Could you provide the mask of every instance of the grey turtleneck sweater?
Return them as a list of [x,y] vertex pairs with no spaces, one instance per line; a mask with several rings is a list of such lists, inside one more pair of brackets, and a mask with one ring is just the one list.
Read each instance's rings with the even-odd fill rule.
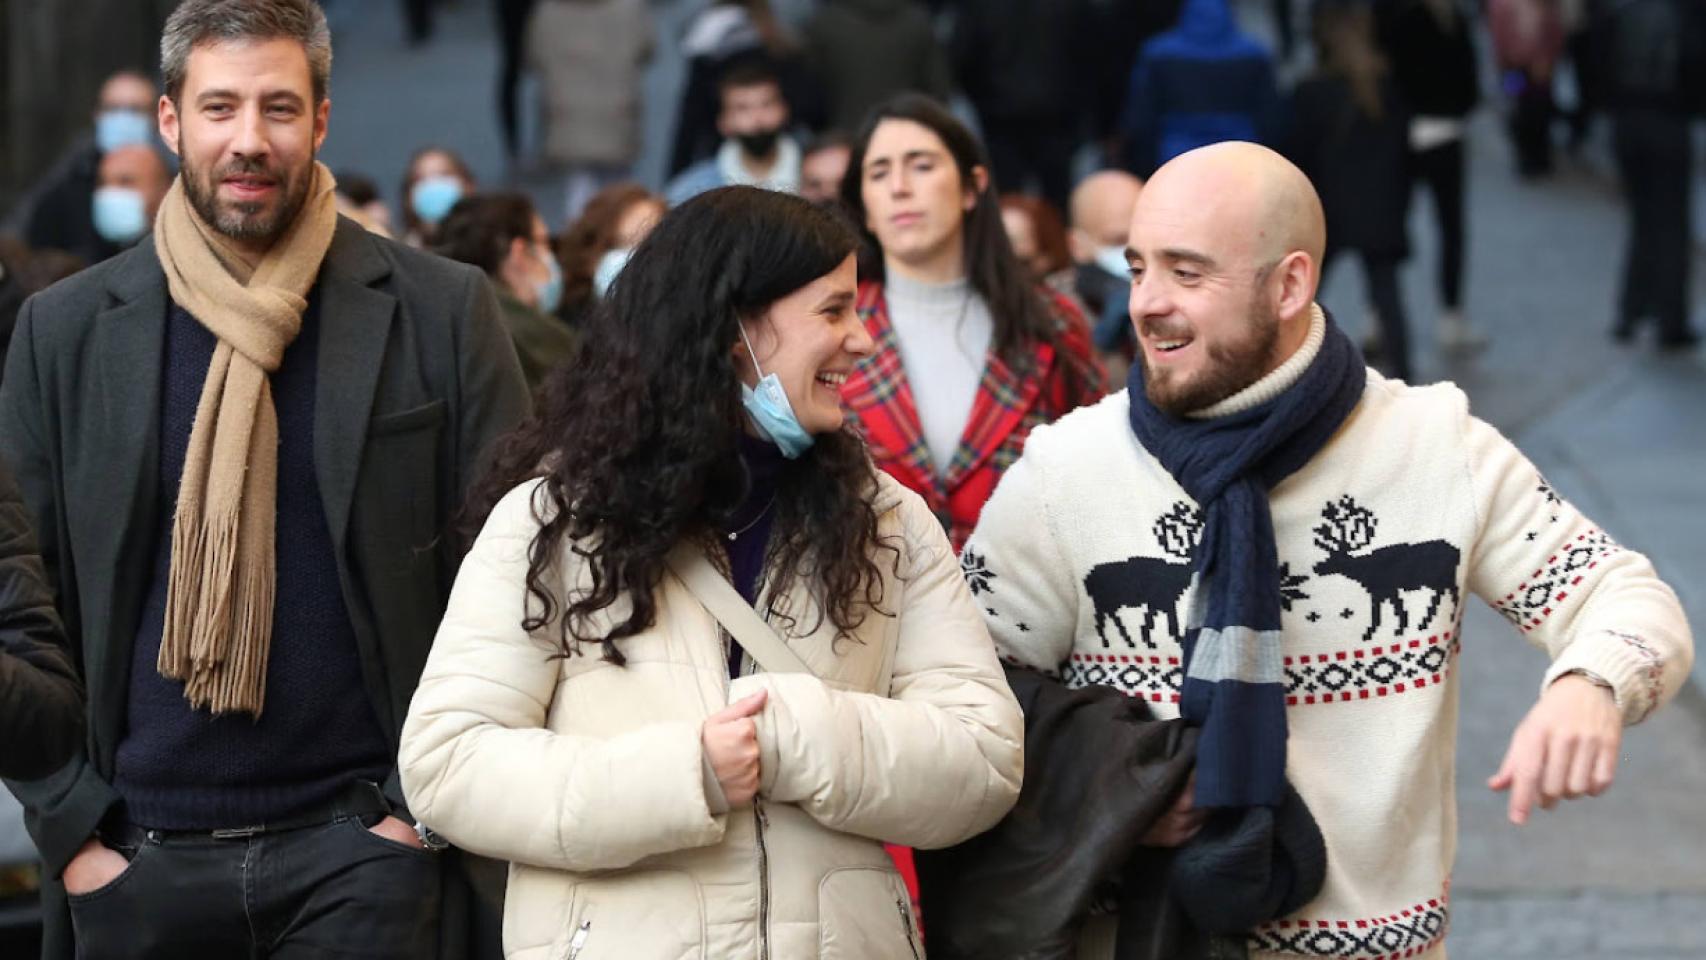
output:
[[974,405],[993,334],[993,320],[986,304],[965,279],[943,284],[915,282],[890,271],[885,281],[884,294],[904,369],[916,403],[922,432],[938,476],[946,475]]

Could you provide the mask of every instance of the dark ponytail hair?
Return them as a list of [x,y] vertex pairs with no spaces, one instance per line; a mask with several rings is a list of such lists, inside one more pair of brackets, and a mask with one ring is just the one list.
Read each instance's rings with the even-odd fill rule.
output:
[[[998,191],[986,150],[974,134],[939,102],[922,94],[904,93],[877,107],[866,119],[854,141],[849,165],[841,190],[843,200],[870,247],[880,252],[880,245],[865,225],[866,213],[862,197],[863,163],[876,128],[885,120],[906,120],[928,128],[944,143],[967,189],[975,189],[974,169],[980,167],[990,174],[988,186],[977,194],[975,205],[963,218],[964,260],[970,287],[983,298],[994,321],[992,348],[1015,369],[1024,369],[1030,364],[1029,349],[1039,343],[1058,343],[1058,323],[1031,281],[1029,271],[1013,252],[1002,223]],[[881,256],[871,258],[875,277],[882,277]]]
[[[833,271],[856,251],[858,236],[843,218],[797,197],[744,186],[709,190],[665,214],[590,316],[576,359],[546,379],[533,417],[497,444],[490,471],[474,490],[464,516],[464,533],[478,526],[506,493],[528,479],[544,478],[531,507],[542,526],[529,547],[527,630],[559,624],[563,656],[574,655],[582,642],[601,642],[605,660],[624,662],[616,643],[652,626],[667,554],[683,539],[712,540],[746,498],[751,484],[737,447],[746,423],[733,353],[742,321],[762,316],[775,302]],[[779,583],[808,578],[819,617],[828,617],[841,636],[850,635],[881,602],[877,518],[871,498],[877,478],[861,441],[851,427],[819,437],[806,455],[786,463],[779,481],[766,575]],[[564,592],[560,558],[574,554],[586,563],[583,585]],[[785,590],[772,591],[769,609],[793,630],[802,611],[785,609]]]

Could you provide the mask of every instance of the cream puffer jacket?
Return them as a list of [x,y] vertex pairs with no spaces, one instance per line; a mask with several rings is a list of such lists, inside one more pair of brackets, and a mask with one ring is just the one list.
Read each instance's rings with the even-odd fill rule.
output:
[[[920,498],[881,475],[877,495],[880,532],[901,547],[900,576],[882,552],[884,615],[871,611],[853,642],[833,643],[833,627],[784,639],[816,674],[765,674],[750,659],[731,685],[720,625],[672,573],[659,586],[655,626],[618,643],[628,663],[620,668],[601,659],[596,646],[574,657],[558,658],[554,625],[531,635],[521,628],[528,547],[538,528],[530,506],[538,481],[513,490],[495,509],[463,566],[404,728],[399,769],[412,813],[461,848],[511,862],[504,921],[505,956],[519,960],[914,960],[924,955],[905,889],[881,843],[930,848],[955,844],[992,826],[1016,800],[1022,773],[1022,718],[943,531]],[[763,687],[770,696],[757,721],[763,779],[758,801],[718,815],[708,799],[700,729],[706,716]],[[892,681],[887,697],[873,691],[892,651]],[[564,582],[584,583],[585,565],[570,559]],[[805,610],[804,591],[796,584],[787,609]]]

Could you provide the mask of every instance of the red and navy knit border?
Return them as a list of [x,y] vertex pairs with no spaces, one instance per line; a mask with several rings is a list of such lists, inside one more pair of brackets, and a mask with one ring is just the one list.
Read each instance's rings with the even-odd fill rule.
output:
[[[1455,630],[1420,638],[1327,653],[1287,656],[1282,659],[1287,706],[1296,707],[1381,699],[1444,684],[1460,649]],[[1183,673],[1180,658],[1172,656],[1101,653],[1073,653],[1060,670],[1062,681],[1072,688],[1101,684],[1150,703],[1179,703]]]
[[1288,919],[1264,925],[1250,935],[1249,945],[1252,950],[1309,958],[1345,958],[1349,960],[1401,960],[1419,955],[1442,944],[1449,926],[1448,894],[1443,891],[1440,897],[1409,907],[1389,916],[1348,920]]
[[1548,558],[1544,566],[1537,569],[1511,592],[1493,603],[1494,608],[1521,631],[1529,632],[1541,626],[1555,611],[1563,606],[1592,571],[1605,559],[1619,552],[1622,548],[1606,534],[1598,530],[1588,530],[1567,543]]

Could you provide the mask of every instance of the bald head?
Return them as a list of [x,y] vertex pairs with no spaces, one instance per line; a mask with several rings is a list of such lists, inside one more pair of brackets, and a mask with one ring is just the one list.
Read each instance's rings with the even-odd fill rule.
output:
[[1141,180],[1125,171],[1103,170],[1086,177],[1073,191],[1070,201],[1071,228],[1094,245],[1109,246],[1123,245],[1133,210],[1143,185]]
[[1325,237],[1324,217],[1318,197],[1302,172],[1272,150],[1248,143],[1223,143],[1182,154],[1159,169],[1145,185],[1135,205],[1126,252],[1133,278],[1130,311],[1140,343],[1146,393],[1159,408],[1177,413],[1206,409],[1275,370],[1304,344],[1311,327]]
[[1154,213],[1172,218],[1188,216],[1197,219],[1205,236],[1212,237],[1228,252],[1247,256],[1259,266],[1274,264],[1294,252],[1306,252],[1317,269],[1325,251],[1325,217],[1318,195],[1303,172],[1279,154],[1263,146],[1244,142],[1222,142],[1184,153],[1161,167],[1146,186],[1139,204]]

